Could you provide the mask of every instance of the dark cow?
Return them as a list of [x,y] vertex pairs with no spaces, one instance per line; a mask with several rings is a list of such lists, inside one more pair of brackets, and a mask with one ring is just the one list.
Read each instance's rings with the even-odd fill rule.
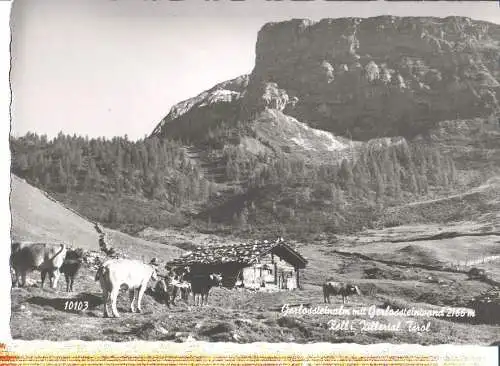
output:
[[208,305],[208,298],[209,292],[212,287],[221,286],[222,280],[222,276],[219,274],[198,273],[196,274],[190,274],[189,277],[191,285],[191,290],[193,294],[194,306],[198,305],[202,306],[203,304]]
[[36,269],[41,271],[42,289],[43,287],[46,275],[49,274],[50,282],[53,289],[57,288],[57,284],[60,274],[59,269],[63,263],[67,250],[65,244],[39,243],[21,242],[12,243],[11,248],[10,264],[14,271],[15,275],[15,279],[13,282],[13,286],[19,285],[19,276],[21,276],[21,286],[25,286],[27,273]]
[[82,265],[83,259],[83,249],[77,249],[75,250],[71,249],[67,251],[66,257],[59,271],[64,274],[66,282],[66,292],[73,291],[74,280]]
[[358,286],[350,284],[343,283],[341,282],[329,281],[323,284],[323,288],[324,302],[326,303],[330,303],[330,295],[341,295],[344,305],[348,299],[348,296],[356,294],[361,296],[361,292]]
[[487,278],[486,273],[484,269],[479,269],[475,267],[473,267],[468,271],[468,275],[469,279],[477,279],[482,280]]

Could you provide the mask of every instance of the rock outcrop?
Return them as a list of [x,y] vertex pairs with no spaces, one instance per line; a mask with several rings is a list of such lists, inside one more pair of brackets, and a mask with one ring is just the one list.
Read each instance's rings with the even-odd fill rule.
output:
[[[488,116],[499,110],[500,78],[500,25],[458,17],[437,18],[431,17],[404,17],[380,16],[366,19],[356,18],[326,19],[316,22],[302,19],[266,24],[258,33],[255,66],[251,74],[222,83],[192,99],[177,104],[154,131],[156,135],[168,134],[177,137],[182,129],[186,133],[211,123],[231,123],[255,120],[262,111],[273,108],[315,128],[361,140],[389,136],[412,137],[433,127],[438,121]],[[187,123],[192,126],[189,130],[180,125]]]
[[408,137],[440,120],[488,115],[498,108],[499,84],[500,26],[460,17],[430,18],[380,16],[366,19],[352,18],[322,20],[316,23],[306,20],[296,20],[266,24],[259,33],[256,49],[256,64],[249,80],[248,90],[243,101],[245,110],[255,112],[260,106],[256,101],[262,94],[262,86],[271,83],[284,94],[298,98],[299,102],[285,112],[299,120],[338,134],[343,134],[348,130],[354,138],[365,139],[382,136],[404,135]]
[[[173,106],[166,117],[157,125],[152,134],[157,136],[172,135],[177,130],[185,130],[186,128],[181,124],[186,120],[195,120],[200,119],[200,124],[212,119],[217,120],[221,114],[220,106],[224,112],[226,106],[234,106],[239,100],[248,85],[248,75],[243,75],[231,80],[220,83],[208,90],[194,97],[181,102]],[[230,107],[228,115],[234,115],[235,109]],[[237,108],[235,113],[239,114],[239,108]],[[227,117],[225,113],[222,113],[223,117]],[[188,134],[191,129],[187,129]],[[172,137],[182,137],[178,135]]]

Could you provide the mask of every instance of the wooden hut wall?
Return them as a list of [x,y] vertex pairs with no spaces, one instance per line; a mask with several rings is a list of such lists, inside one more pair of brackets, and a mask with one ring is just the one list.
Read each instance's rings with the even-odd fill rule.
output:
[[233,288],[235,285],[239,275],[243,268],[243,265],[239,264],[229,264],[227,265],[221,266],[221,270],[220,272],[222,275],[222,286],[228,288]]
[[260,274],[260,268],[256,268],[255,266],[251,266],[243,268],[243,283],[245,287],[260,287],[262,280]]
[[[307,262],[301,255],[285,244],[267,244],[262,247],[243,247],[229,246],[228,249],[220,247],[213,248],[213,253],[201,253],[201,256],[187,260],[182,264],[182,260],[176,265],[186,265],[190,266],[192,273],[219,273],[223,276],[222,284],[224,287],[233,288],[242,273],[244,286],[251,287],[259,287],[263,284],[271,286],[275,286],[280,289],[292,289],[299,286],[299,269],[304,268]],[[267,253],[265,256],[255,258],[261,253]],[[224,263],[213,263],[219,260]]]
[[292,289],[296,288],[296,267],[287,261],[287,259],[281,257],[273,253],[274,263],[275,285],[280,289]]
[[263,284],[275,284],[275,278],[274,257],[271,253],[264,256],[259,258],[258,258],[257,262],[244,268],[242,272],[243,278],[243,284],[247,287],[259,287]]
[[191,269],[192,273],[200,273],[209,274],[216,273],[222,275],[222,286],[228,288],[234,288],[238,276],[244,265],[240,263],[224,263],[222,264],[196,264],[192,265]]
[[296,269],[284,260],[276,263],[277,284],[280,289],[291,289],[296,288]]
[[243,284],[247,287],[260,287],[262,284],[275,286],[280,289],[291,289],[296,288],[296,268],[285,260],[274,254],[269,254],[258,259],[258,262],[254,264],[244,268],[242,272],[243,276]]

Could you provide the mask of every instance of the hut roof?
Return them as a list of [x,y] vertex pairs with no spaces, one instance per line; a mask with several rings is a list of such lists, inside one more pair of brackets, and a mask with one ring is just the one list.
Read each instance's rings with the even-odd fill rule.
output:
[[199,247],[168,263],[168,265],[179,266],[186,266],[195,264],[217,265],[231,263],[237,263],[249,265],[256,262],[259,258],[270,253],[274,253],[291,264],[300,268],[304,268],[307,263],[306,259],[282,240],[283,239],[271,242],[266,240],[258,242],[246,244],[232,244],[228,245]]

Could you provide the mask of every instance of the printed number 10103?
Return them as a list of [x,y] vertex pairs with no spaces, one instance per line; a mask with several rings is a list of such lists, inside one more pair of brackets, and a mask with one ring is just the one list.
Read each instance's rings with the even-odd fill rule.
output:
[[71,301],[69,300],[65,302],[64,306],[64,310],[79,310],[77,311],[83,310],[87,310],[88,308],[88,301]]

